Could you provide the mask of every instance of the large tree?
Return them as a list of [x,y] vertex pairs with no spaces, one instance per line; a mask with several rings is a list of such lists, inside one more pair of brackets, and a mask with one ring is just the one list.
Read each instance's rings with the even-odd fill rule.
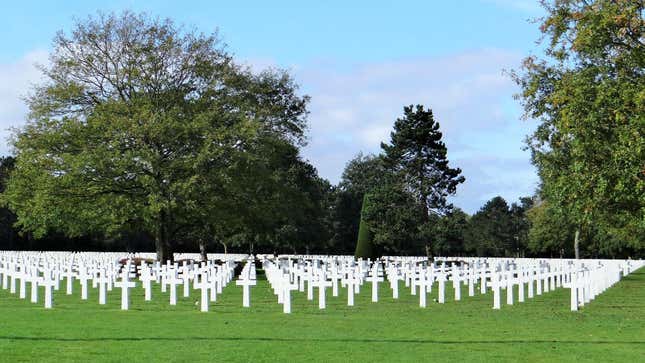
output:
[[527,211],[527,217],[530,223],[527,246],[531,254],[539,256],[560,257],[570,256],[574,246],[567,242],[573,238],[572,223],[566,214],[558,214],[558,209],[551,208],[548,202],[540,202]]
[[517,251],[514,250],[515,236],[512,220],[512,216],[507,203],[502,197],[496,196],[483,205],[478,212],[473,215],[469,222],[468,234],[466,244],[468,250],[474,253],[478,256],[510,256],[515,255]]
[[542,2],[547,11],[540,28],[547,43],[543,58],[530,57],[525,60],[522,71],[515,77],[522,89],[519,96],[525,108],[526,116],[540,121],[537,129],[528,139],[528,145],[542,181],[541,196],[556,215],[567,215],[575,231],[575,257],[580,257],[578,245],[581,236],[591,236],[596,225],[601,223],[607,226],[606,232],[623,240],[626,247],[641,249],[645,226],[645,26],[643,15],[645,4],[642,0],[558,0]]
[[[39,236],[50,230],[60,230],[71,236],[94,232],[114,233],[133,225],[155,237],[158,260],[172,259],[172,248],[179,234],[194,225],[194,217],[201,217],[197,207],[212,202],[214,208],[236,213],[231,201],[213,197],[217,193],[230,195],[240,167],[253,157],[249,154],[267,138],[298,144],[303,142],[307,98],[296,95],[296,86],[288,75],[277,70],[255,74],[235,64],[215,36],[184,30],[171,22],[125,12],[119,15],[103,14],[78,22],[70,34],[59,32],[55,38],[49,66],[42,69],[47,81],[38,85],[28,100],[30,111],[27,125],[16,132],[13,143],[17,161],[3,198],[18,217],[18,226]],[[223,216],[219,224],[211,218],[210,223],[220,226],[232,219],[227,213],[219,213],[211,217]]]
[[[441,215],[451,210],[452,206],[447,200],[448,196],[455,194],[457,186],[465,181],[460,169],[450,167],[447,155],[447,149],[443,141],[439,123],[435,121],[432,111],[420,105],[415,107],[411,105],[404,107],[404,115],[396,120],[390,136],[390,142],[381,144],[384,154],[385,165],[397,175],[404,190],[410,193],[418,204],[421,223],[428,223],[430,219],[430,213]],[[428,256],[432,250],[431,241],[426,240],[426,249]]]
[[[20,239],[13,227],[13,226],[16,221],[16,215],[6,207],[0,207],[0,249],[12,250],[19,249],[17,243]],[[14,169],[15,161],[14,157],[0,157],[0,193],[4,192],[6,183],[8,182],[10,172]]]
[[454,256],[463,255],[466,247],[465,245],[468,232],[469,220],[469,216],[459,208],[455,208],[441,217],[436,217],[436,221],[431,235],[436,239],[433,245],[433,254],[440,256]]

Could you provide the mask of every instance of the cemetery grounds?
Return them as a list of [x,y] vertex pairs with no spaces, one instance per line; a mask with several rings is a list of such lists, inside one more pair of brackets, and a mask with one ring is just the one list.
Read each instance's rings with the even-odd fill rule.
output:
[[320,311],[315,300],[308,301],[305,293],[294,291],[292,295],[292,314],[284,314],[261,270],[257,271],[257,285],[251,288],[251,307],[242,307],[242,287],[229,283],[208,312],[199,312],[199,291],[192,291],[189,299],[178,293],[176,306],[168,305],[168,292],[162,294],[158,284],[153,284],[153,301],[144,301],[144,292],[140,283],[132,291],[129,310],[120,310],[120,294],[115,291],[108,294],[106,305],[98,305],[98,289],[89,289],[89,300],[80,300],[80,286],[75,287],[72,295],[66,295],[64,287],[54,293],[55,308],[47,309],[0,288],[0,362],[64,362],[71,361],[94,362],[188,362],[201,361],[224,362],[373,362],[478,361],[489,362],[512,361],[543,362],[645,362],[645,268],[641,268],[621,280],[578,311],[569,311],[570,289],[559,288],[514,305],[503,304],[500,310],[492,310],[492,291],[457,301],[452,300],[452,284],[446,284],[446,304],[437,304],[437,288],[428,294],[428,308],[420,308],[418,297],[402,286],[398,300],[392,299],[391,290],[381,283],[378,303],[371,302],[370,284],[364,284],[355,299],[355,306],[347,306],[346,289],[341,289],[338,297],[328,296],[326,309]]

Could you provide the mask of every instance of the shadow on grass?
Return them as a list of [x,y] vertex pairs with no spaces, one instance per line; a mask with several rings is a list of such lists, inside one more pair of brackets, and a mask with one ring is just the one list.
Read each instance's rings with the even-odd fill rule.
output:
[[353,343],[395,343],[418,344],[442,344],[446,345],[459,344],[567,344],[599,345],[610,345],[614,344],[623,345],[641,345],[645,346],[645,341],[590,341],[568,340],[443,340],[421,339],[357,339],[331,338],[327,339],[321,338],[287,338],[265,337],[152,337],[120,337],[98,338],[67,338],[45,337],[7,336],[0,336],[0,340],[33,341],[76,342],[126,342],[149,341],[243,341],[255,342],[314,342],[323,343],[327,342],[340,343],[344,342]]

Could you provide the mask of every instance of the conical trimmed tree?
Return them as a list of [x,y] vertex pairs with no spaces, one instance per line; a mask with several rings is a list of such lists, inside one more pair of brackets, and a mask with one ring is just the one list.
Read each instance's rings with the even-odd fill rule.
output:
[[361,211],[361,217],[359,226],[358,237],[355,253],[355,258],[361,258],[365,259],[369,258],[373,259],[377,257],[376,254],[376,249],[373,242],[373,237],[368,224],[363,216],[365,212],[368,200],[368,196],[366,193],[363,198],[362,206]]

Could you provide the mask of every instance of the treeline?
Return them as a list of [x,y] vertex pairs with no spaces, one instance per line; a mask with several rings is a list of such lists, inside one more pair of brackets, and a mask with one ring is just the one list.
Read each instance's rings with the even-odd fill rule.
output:
[[431,110],[420,106],[406,106],[378,155],[358,155],[347,164],[338,186],[326,181],[299,152],[306,142],[308,96],[299,95],[298,86],[286,71],[270,69],[258,73],[236,63],[215,34],[207,35],[176,26],[173,22],[131,13],[103,14],[80,21],[69,35],[60,31],[54,39],[49,66],[43,69],[44,80],[27,98],[28,122],[12,136],[15,156],[2,159],[0,249],[155,250],[159,260],[170,259],[176,251],[354,254],[359,256],[396,255],[454,255],[576,257],[642,257],[645,253],[645,88],[642,1],[571,1],[544,2],[547,14],[540,29],[548,43],[544,58],[528,57],[514,76],[527,117],[540,123],[526,141],[541,181],[535,195],[510,203],[496,196],[470,216],[448,203],[464,179],[459,168],[450,164],[443,136]]
[[[401,223],[381,227],[388,234],[376,240],[383,241],[375,246],[374,254],[455,256],[573,257],[574,229],[564,220],[549,213],[548,204],[535,197],[526,197],[510,205],[499,195],[487,202],[472,217],[457,207],[442,215],[432,214],[425,229],[412,224],[409,229],[396,230]],[[272,223],[281,226],[273,233],[267,233],[262,236],[253,236],[249,233],[224,236],[219,242],[212,240],[205,245],[207,252],[240,252],[338,254],[355,254],[363,201],[366,194],[381,183],[383,170],[381,157],[359,154],[347,164],[339,184],[334,186],[319,178],[313,179],[316,192],[310,194],[309,205],[315,205],[315,209],[299,209],[306,214],[286,225],[281,217]],[[64,233],[52,231],[36,238],[29,232],[20,233],[15,226],[17,216],[7,208],[0,208],[0,249],[35,250],[146,251],[155,250],[155,239],[144,231],[131,230],[109,235],[99,234],[68,237]],[[628,248],[621,241],[608,238],[606,232],[599,230],[595,235],[583,237],[582,257],[610,257],[621,258],[642,256],[642,251]],[[199,244],[187,237],[176,241],[175,252],[199,252]],[[0,168],[3,186],[15,161],[13,157],[0,158]],[[415,209],[413,204],[396,206],[396,210]],[[380,232],[374,231],[372,237]]]

